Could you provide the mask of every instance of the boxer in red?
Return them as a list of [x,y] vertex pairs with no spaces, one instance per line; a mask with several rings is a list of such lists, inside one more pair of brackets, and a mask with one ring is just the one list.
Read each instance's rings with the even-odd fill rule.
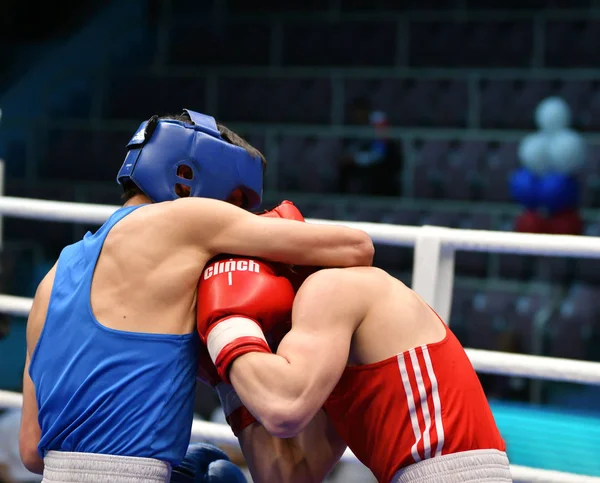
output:
[[[434,312],[418,295],[382,270],[370,267],[320,270],[307,278],[297,293],[287,267],[236,256],[225,261],[231,267],[254,267],[233,272],[213,268],[218,262],[211,263],[199,285],[198,328],[214,366],[207,359],[201,363],[201,377],[216,386],[230,424],[239,439],[255,482],[305,482],[322,481],[348,445],[380,482],[512,482],[504,444],[476,374],[459,341]],[[291,320],[292,324],[273,354],[267,341]]]

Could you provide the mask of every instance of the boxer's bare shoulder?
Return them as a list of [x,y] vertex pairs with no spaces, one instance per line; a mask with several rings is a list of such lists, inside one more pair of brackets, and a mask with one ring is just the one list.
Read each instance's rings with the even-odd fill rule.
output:
[[416,346],[441,340],[447,335],[444,325],[432,309],[412,290],[399,280],[380,269],[373,267],[350,267],[352,268],[322,270],[310,276],[302,286],[296,299],[296,304],[305,304],[322,306],[323,313],[335,305],[343,306],[347,316],[343,317],[344,323],[352,325],[354,331],[349,360],[350,364],[368,364],[380,361]]
[[301,300],[306,297],[305,293],[309,292],[313,303],[320,298],[328,298],[330,302],[338,294],[343,297],[345,304],[361,318],[365,316],[370,307],[378,303],[383,299],[389,296],[389,292],[395,283],[401,283],[379,268],[373,267],[351,267],[347,268],[327,269],[318,271],[308,277],[301,287],[297,298]]
[[27,346],[22,388],[23,392],[22,414],[19,438],[19,449],[22,461],[26,468],[33,473],[42,474],[44,467],[43,461],[37,450],[41,435],[41,431],[38,421],[38,411],[34,386],[29,373],[29,367],[32,356],[40,338],[45,322],[55,277],[56,266],[55,264],[39,284],[36,291],[28,318],[26,330],[26,342]]

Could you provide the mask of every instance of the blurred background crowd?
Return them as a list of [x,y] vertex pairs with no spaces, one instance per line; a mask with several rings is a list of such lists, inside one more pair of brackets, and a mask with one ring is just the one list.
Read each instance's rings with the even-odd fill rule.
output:
[[[265,208],[282,199],[292,199],[307,217],[411,225],[434,225],[472,229],[600,236],[600,1],[592,0],[299,0],[247,2],[242,0],[100,0],[41,3],[33,9],[24,2],[5,1],[0,8],[0,109],[0,158],[5,159],[4,195],[118,205],[120,192],[113,178],[124,157],[126,143],[141,121],[155,114],[177,113],[184,107],[211,114],[260,149],[268,160]],[[600,260],[459,252],[450,325],[466,347],[598,361],[600,357]],[[514,464],[600,475],[600,461],[592,450],[600,445],[600,391],[596,388],[482,374],[481,378]],[[30,296],[63,247],[96,226],[5,218],[0,259],[0,293]],[[19,391],[25,351],[25,320],[0,316],[0,388]],[[377,244],[375,264],[411,284],[412,249]],[[216,397],[200,387],[196,411],[200,417],[219,420]],[[0,468],[10,460],[10,412],[0,416]],[[0,481],[28,481],[5,471]],[[354,472],[356,481],[368,481],[364,475]],[[348,475],[338,476],[338,481],[352,481]]]

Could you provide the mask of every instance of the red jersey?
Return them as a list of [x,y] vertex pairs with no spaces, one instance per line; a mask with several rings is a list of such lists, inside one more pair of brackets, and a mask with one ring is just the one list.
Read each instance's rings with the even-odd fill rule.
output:
[[505,450],[505,444],[497,428],[490,408],[478,378],[463,348],[453,333],[448,329],[443,341],[414,348],[403,353],[373,364],[347,367],[337,385],[325,404],[325,410],[337,431],[360,461],[370,468],[380,483],[389,483],[394,474],[401,468],[428,458],[470,450],[485,449]]

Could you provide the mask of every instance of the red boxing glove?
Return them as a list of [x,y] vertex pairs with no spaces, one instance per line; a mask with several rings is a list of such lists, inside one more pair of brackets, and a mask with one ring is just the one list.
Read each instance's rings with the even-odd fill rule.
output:
[[206,346],[219,375],[223,381],[228,382],[228,369],[236,358],[248,352],[271,352],[265,339],[264,332],[268,332],[276,323],[291,320],[291,311],[295,294],[293,286],[288,279],[277,274],[273,265],[261,260],[238,257],[219,256],[210,261],[205,268],[198,285],[197,316],[197,326],[199,334]]
[[[296,206],[291,201],[285,200],[272,210],[259,215],[260,216],[280,218],[304,222],[305,221],[303,216]],[[291,282],[294,287],[295,291],[297,291],[306,278],[319,269],[318,267],[302,266],[287,266],[288,270],[289,270],[285,275]]]
[[276,207],[271,210],[261,214],[259,216],[276,218],[280,218],[304,222],[305,221],[303,216],[296,206],[290,201],[284,200]]

